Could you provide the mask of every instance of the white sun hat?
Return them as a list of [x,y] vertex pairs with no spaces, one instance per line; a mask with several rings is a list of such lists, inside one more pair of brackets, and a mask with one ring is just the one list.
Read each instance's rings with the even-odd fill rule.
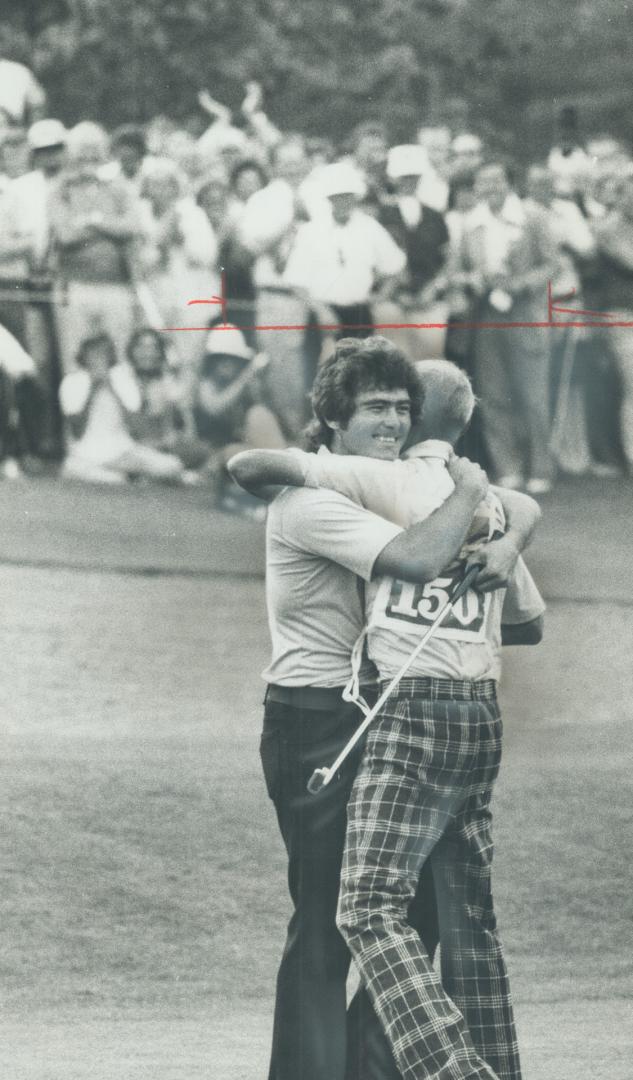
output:
[[354,165],[346,161],[340,161],[325,166],[319,170],[318,179],[318,184],[322,194],[329,197],[340,194],[352,194],[362,198],[366,193],[366,186],[362,174]]
[[253,351],[247,344],[243,334],[237,327],[228,324],[216,329],[211,329],[206,339],[206,353],[236,357],[248,361],[253,357]]
[[42,119],[34,122],[28,130],[27,138],[30,149],[35,150],[45,149],[65,145],[67,140],[67,132],[63,123],[59,120],[51,118],[49,119]]
[[403,144],[391,148],[388,153],[387,164],[387,174],[390,179],[397,179],[401,177],[414,175],[419,176],[428,170],[429,166],[428,154],[424,147],[414,144]]

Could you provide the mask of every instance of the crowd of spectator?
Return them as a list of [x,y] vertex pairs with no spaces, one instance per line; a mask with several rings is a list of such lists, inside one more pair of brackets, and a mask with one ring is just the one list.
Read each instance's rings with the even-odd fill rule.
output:
[[174,483],[209,485],[226,509],[240,505],[223,465],[239,446],[279,447],[297,441],[309,415],[308,387],[335,337],[370,334],[376,323],[413,360],[445,356],[469,371],[479,399],[478,419],[463,449],[486,465],[495,481],[542,496],[562,473],[613,475],[633,468],[633,328],[604,324],[633,322],[633,160],[627,147],[606,134],[582,142],[572,131],[521,177],[473,132],[423,126],[405,144],[393,145],[381,123],[361,123],[343,145],[276,129],[263,110],[261,89],[251,83],[237,117],[202,92],[198,120],[180,127],[164,117],[110,131],[86,119],[69,128],[46,114],[46,96],[26,68],[0,69],[0,474],[7,479],[54,467],[62,477],[109,485],[144,476]]

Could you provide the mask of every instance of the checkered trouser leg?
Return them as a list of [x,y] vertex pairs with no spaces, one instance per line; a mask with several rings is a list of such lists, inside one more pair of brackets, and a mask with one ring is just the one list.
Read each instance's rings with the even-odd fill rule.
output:
[[[490,878],[492,851],[489,802],[500,760],[501,724],[496,703],[489,701],[422,700],[401,696],[392,698],[369,732],[364,758],[351,794],[337,923],[351,950],[390,1041],[403,1079],[412,1080],[521,1079],[507,976],[495,925]],[[418,935],[407,923],[407,911],[422,865],[430,857],[440,912],[444,986],[434,971]]]

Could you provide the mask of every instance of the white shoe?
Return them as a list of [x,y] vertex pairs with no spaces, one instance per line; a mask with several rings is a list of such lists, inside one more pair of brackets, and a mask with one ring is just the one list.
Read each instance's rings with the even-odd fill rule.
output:
[[601,478],[614,478],[622,475],[622,470],[618,465],[600,462],[593,462],[590,467],[589,471],[593,476]]
[[15,480],[22,477],[23,473],[18,461],[12,458],[7,458],[0,466],[0,474],[4,479],[11,480]]
[[548,493],[552,490],[552,483],[548,479],[542,478],[529,478],[526,485],[527,493],[534,496],[544,495]]
[[523,478],[518,474],[506,474],[497,481],[498,486],[504,488],[512,490],[516,490],[521,488],[523,484]]

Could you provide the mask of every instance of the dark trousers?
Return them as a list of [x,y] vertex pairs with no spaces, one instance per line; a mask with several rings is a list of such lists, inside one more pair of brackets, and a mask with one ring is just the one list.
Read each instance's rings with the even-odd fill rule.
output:
[[20,458],[26,454],[35,455],[39,454],[41,423],[43,404],[41,390],[36,380],[30,377],[23,377],[14,381],[0,368],[0,461],[5,457]]
[[336,315],[338,324],[347,329],[339,329],[336,334],[337,338],[350,337],[358,337],[363,338],[373,335],[373,314],[369,303],[361,303],[352,305],[330,305]]
[[[314,768],[331,764],[363,717],[355,706],[342,702],[335,692],[330,708],[315,709],[269,701],[266,705],[261,743],[261,756],[267,788],[276,810],[281,833],[288,853],[288,884],[294,907],[277,981],[270,1080],[398,1080],[399,1071],[366,992],[361,987],[347,1012],[346,983],[351,957],[335,923],[350,790],[362,753],[362,744],[357,746],[333,781],[315,797],[305,789]],[[429,873],[421,883],[410,909],[410,921],[419,931],[429,955],[433,957],[438,938],[434,891]]]

